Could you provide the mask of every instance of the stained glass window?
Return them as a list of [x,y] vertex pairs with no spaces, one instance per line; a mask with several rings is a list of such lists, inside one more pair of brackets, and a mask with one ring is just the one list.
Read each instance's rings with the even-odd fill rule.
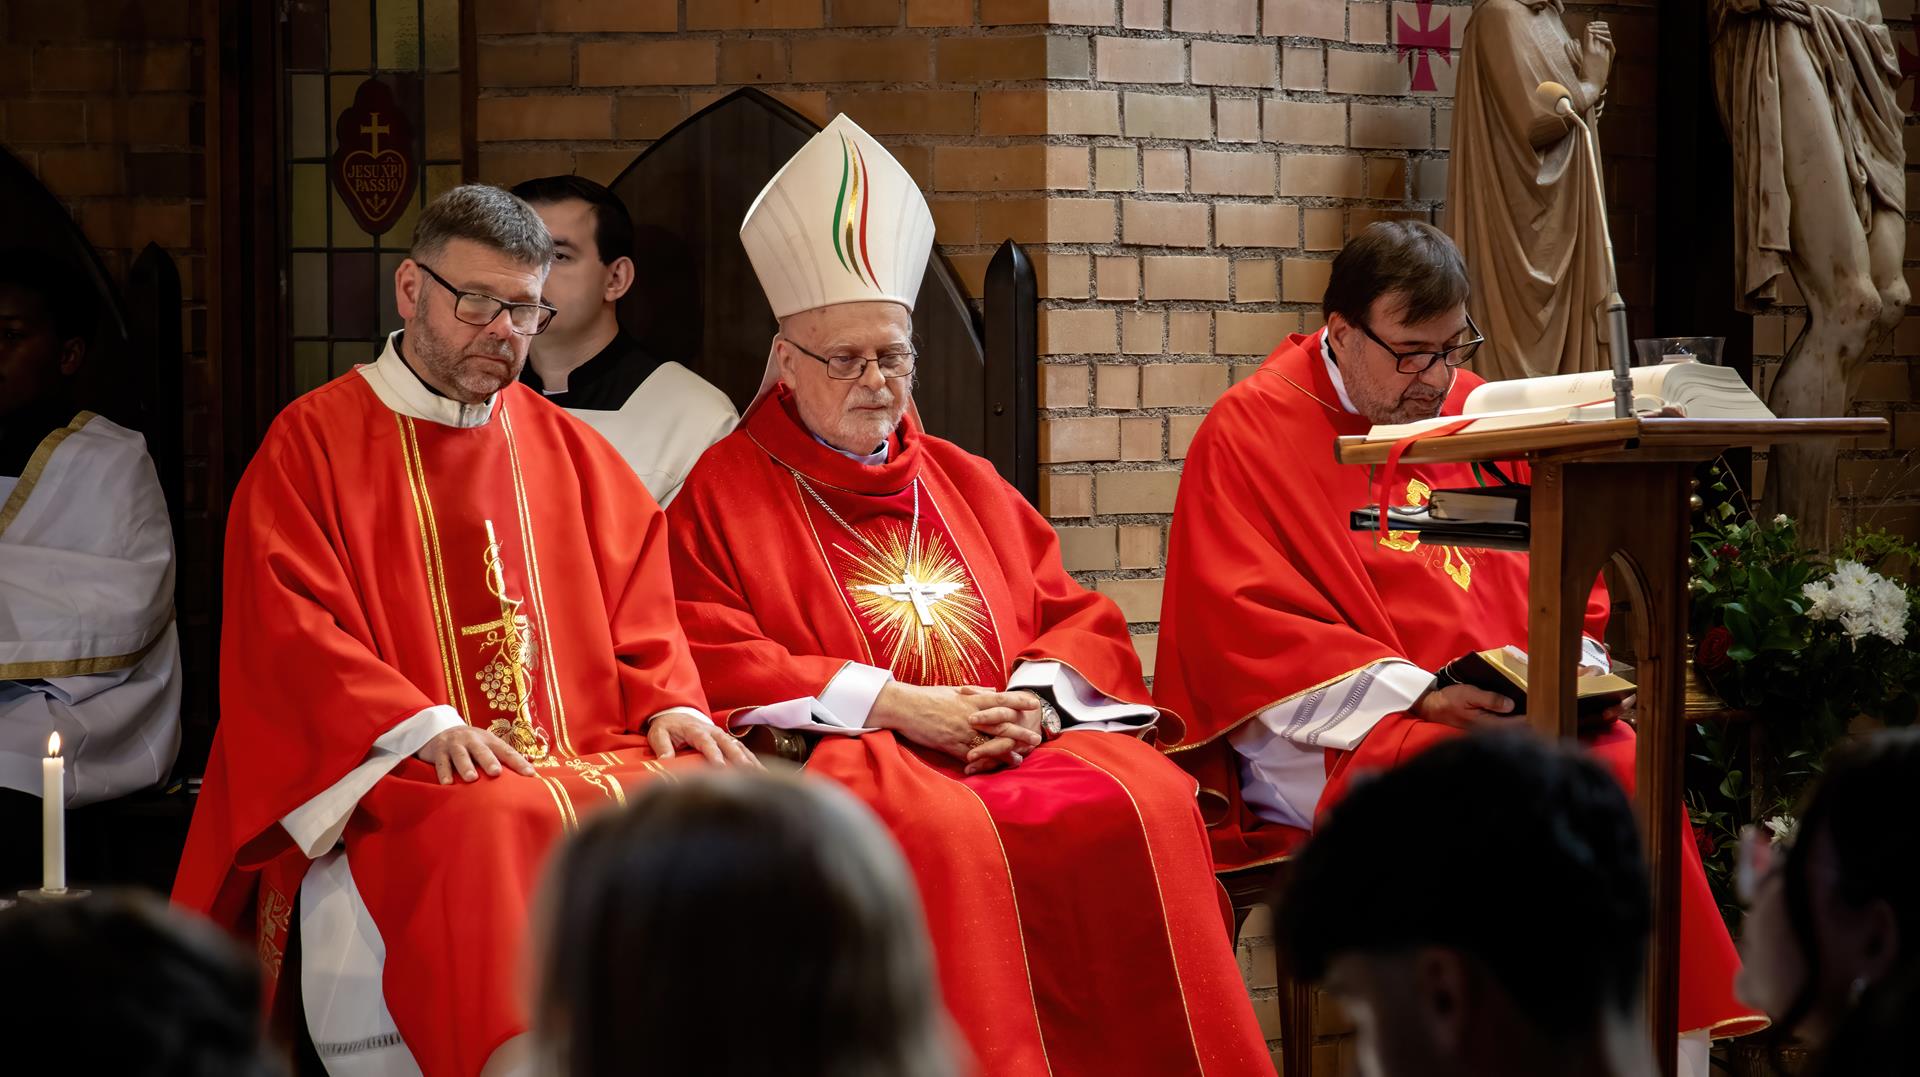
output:
[[[462,180],[463,103],[460,66],[460,0],[291,0],[288,6],[284,114],[288,252],[285,278],[295,393],[305,392],[371,359],[400,323],[394,308],[392,274],[404,256],[420,206]],[[369,78],[383,83],[403,114],[414,179],[406,205],[385,217],[391,222],[382,234],[371,236],[349,208],[332,179],[337,125]]]

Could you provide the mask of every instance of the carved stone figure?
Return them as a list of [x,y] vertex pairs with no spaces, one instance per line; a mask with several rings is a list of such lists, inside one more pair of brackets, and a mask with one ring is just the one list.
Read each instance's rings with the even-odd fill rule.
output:
[[[1910,296],[1902,271],[1905,243],[1903,113],[1897,101],[1899,59],[1876,0],[1713,0],[1713,44],[1717,98],[1733,150],[1737,303],[1744,312],[1764,313],[1777,301],[1782,275],[1791,272],[1810,311],[1805,331],[1791,345],[1767,401],[1782,418],[1845,415],[1865,362],[1902,318]],[[1820,546],[1830,545],[1836,464],[1832,444],[1778,446],[1771,456],[1766,498],[1773,510],[1788,513]]]
[[1544,80],[1564,84],[1576,111],[1591,125],[1598,119],[1615,50],[1606,23],[1592,22],[1577,42],[1562,22],[1562,0],[1478,0],[1465,30],[1457,85],[1448,202],[1449,228],[1466,260],[1472,287],[1469,310],[1486,340],[1472,367],[1490,380],[1600,369],[1607,364],[1600,309],[1610,291],[1602,238],[1602,214],[1579,127],[1535,93]]

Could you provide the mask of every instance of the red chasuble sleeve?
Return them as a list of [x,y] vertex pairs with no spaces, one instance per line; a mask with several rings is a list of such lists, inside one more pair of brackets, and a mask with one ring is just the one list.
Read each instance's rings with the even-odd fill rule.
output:
[[[1314,336],[1295,336],[1216,404],[1197,433],[1185,465],[1170,537],[1155,691],[1160,703],[1188,715],[1191,733],[1175,757],[1199,778],[1220,864],[1237,866],[1271,860],[1303,836],[1289,828],[1262,823],[1239,804],[1237,764],[1225,735],[1275,705],[1332,684],[1385,659],[1401,658],[1429,671],[1468,651],[1526,642],[1527,564],[1524,555],[1423,546],[1411,535],[1355,535],[1348,514],[1379,499],[1367,468],[1337,465],[1332,454],[1336,437],[1365,433],[1371,424],[1341,407]],[[1400,503],[1435,489],[1476,485],[1466,465],[1403,465],[1389,498]],[[1597,586],[1588,609],[1588,628],[1599,638],[1606,620],[1605,591]],[[1443,410],[1455,414],[1478,378],[1460,374]]]
[[576,450],[581,466],[585,520],[603,583],[625,731],[642,734],[649,719],[668,708],[683,707],[707,713],[708,706],[697,668],[675,609],[673,572],[670,557],[670,528],[667,516],[611,447],[590,431]]
[[[1027,551],[1034,595],[1033,621],[1039,633],[1013,654],[1011,666],[1023,661],[1057,661],[1075,670],[1089,684],[1112,699],[1145,704],[1151,699],[1143,678],[1139,656],[1132,643],[1125,617],[1111,598],[1085,588],[1065,571],[1057,533],[1050,523],[997,473],[990,472],[984,479],[997,486],[1000,500],[1017,519],[1019,540]],[[1155,731],[1160,740],[1178,741],[1185,734],[1182,716],[1164,707]]]
[[244,887],[227,887],[229,867],[256,867],[290,848],[292,840],[277,821],[330,786],[363,760],[380,734],[435,702],[376,653],[368,605],[353,585],[339,549],[320,524],[340,511],[328,469],[319,465],[316,441],[288,423],[277,423],[238,486],[229,517],[225,562],[221,671],[222,715],[196,815],[200,816],[180,871],[175,899],[233,923],[248,895]]
[[[747,491],[770,500],[790,496],[768,466],[753,467],[756,449],[738,432],[716,444],[690,474],[666,513],[674,595],[696,668],[709,671],[708,684],[716,721],[724,725],[736,714],[751,707],[819,695],[850,659],[797,651],[767,635],[748,596],[746,574],[782,574],[780,547],[797,536],[796,522],[764,500],[756,505]],[[760,536],[760,541],[733,545],[725,517],[732,515],[739,534]],[[744,566],[735,555],[764,558],[758,565]],[[796,605],[803,604],[802,596],[788,592]]]

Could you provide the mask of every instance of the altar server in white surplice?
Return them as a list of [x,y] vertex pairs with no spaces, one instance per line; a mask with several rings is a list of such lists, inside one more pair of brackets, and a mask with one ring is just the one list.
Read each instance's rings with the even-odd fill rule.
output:
[[651,354],[618,323],[617,304],[634,284],[634,228],[625,205],[602,185],[578,176],[562,175],[524,181],[512,192],[535,208],[553,236],[555,255],[542,296],[558,309],[547,329],[535,339],[520,380],[592,427],[612,444],[663,508],[674,498],[689,471],[705,450],[733,429],[739,417],[727,395],[685,366]]
[[172,607],[174,568],[170,517],[142,436],[72,406],[69,385],[85,357],[89,312],[82,298],[88,285],[44,264],[14,257],[0,259],[0,797],[39,796],[49,735],[58,732],[66,765],[66,801],[81,806],[159,784],[171,770],[179,744],[179,651]]

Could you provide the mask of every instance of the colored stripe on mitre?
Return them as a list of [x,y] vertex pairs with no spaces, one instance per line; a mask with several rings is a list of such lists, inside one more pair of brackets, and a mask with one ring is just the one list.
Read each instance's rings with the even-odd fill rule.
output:
[[873,268],[868,250],[867,234],[871,188],[870,176],[865,165],[864,156],[856,144],[853,148],[858,169],[858,249],[859,261],[864,267],[868,282],[878,288],[877,275]]
[[864,161],[858,150],[845,135],[841,135],[843,158],[842,176],[836,198],[832,235],[835,254],[842,267],[864,283],[877,287],[870,260],[863,258],[864,252],[867,211],[868,177]]

